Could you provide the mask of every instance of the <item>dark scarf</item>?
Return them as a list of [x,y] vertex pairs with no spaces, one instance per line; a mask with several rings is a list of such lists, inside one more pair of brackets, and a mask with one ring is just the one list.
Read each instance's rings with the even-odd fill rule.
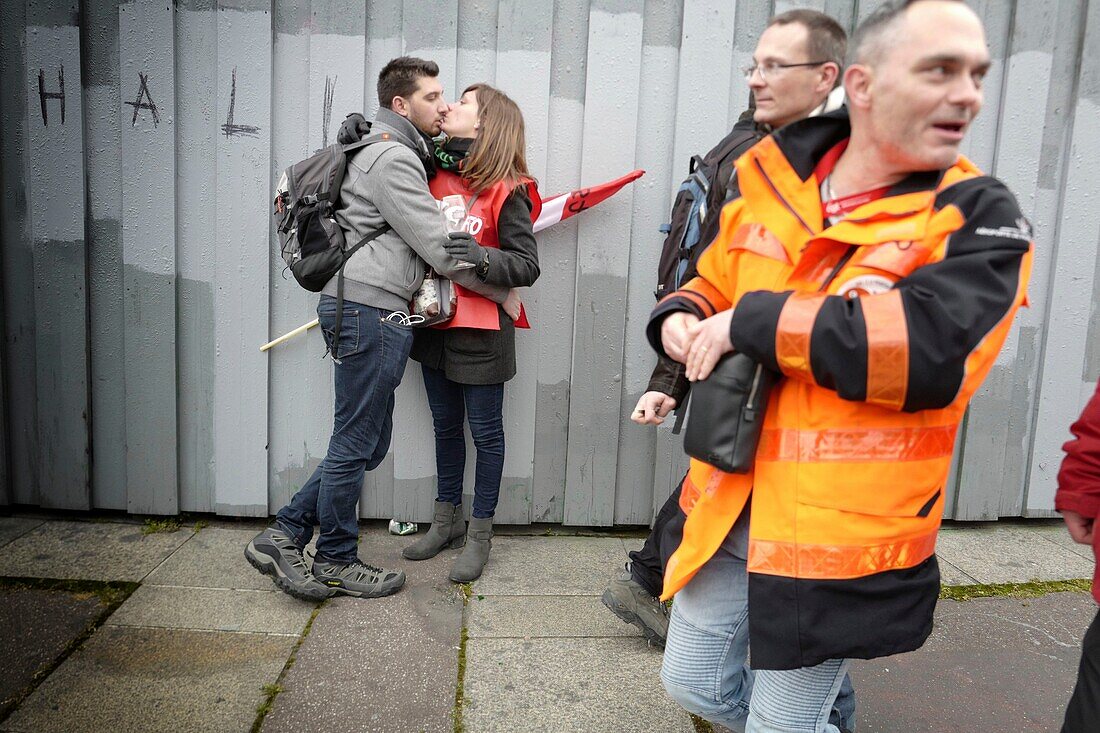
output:
[[433,149],[433,155],[435,167],[460,175],[465,167],[466,159],[474,142],[473,138],[448,138],[440,142],[436,143]]

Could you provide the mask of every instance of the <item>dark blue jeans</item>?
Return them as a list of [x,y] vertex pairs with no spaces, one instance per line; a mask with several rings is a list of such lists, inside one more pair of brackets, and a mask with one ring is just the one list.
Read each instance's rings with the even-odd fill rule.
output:
[[[345,564],[357,560],[358,514],[356,508],[360,495],[365,471],[376,469],[386,455],[391,440],[394,393],[402,378],[412,343],[412,329],[384,319],[391,312],[345,300],[335,370],[335,395],[334,426],[326,456],[309,480],[277,515],[277,523],[291,534],[299,547],[304,547],[312,537],[314,523],[320,525],[316,558],[325,562]],[[322,294],[316,311],[327,343],[331,345],[336,309],[335,298]]]
[[505,441],[502,418],[504,383],[485,385],[466,385],[448,380],[443,371],[421,365],[429,404],[432,412],[436,449],[437,477],[437,497],[439,501],[461,504],[466,451],[463,423],[467,416],[476,451],[475,489],[472,515],[476,518],[490,518],[495,515],[504,463]]

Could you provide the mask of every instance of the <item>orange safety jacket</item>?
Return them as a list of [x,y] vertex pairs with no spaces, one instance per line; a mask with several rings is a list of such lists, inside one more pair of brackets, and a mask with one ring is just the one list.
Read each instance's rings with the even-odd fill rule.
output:
[[1011,192],[961,156],[949,170],[913,174],[832,226],[823,221],[820,185],[814,168],[822,156],[851,134],[846,110],[792,124],[754,146],[736,163],[736,197],[723,208],[720,233],[700,258],[697,277],[659,303],[646,330],[651,343],[661,354],[660,325],[671,312],[687,311],[703,318],[733,307],[730,335],[734,348],[786,376],[772,391],[752,474],[730,475],[692,459],[680,502],[687,516],[682,541],[666,567],[664,599],[681,589],[714,553],[752,497],[748,560],[751,657],[755,669],[787,669],[810,666],[832,658],[873,658],[919,648],[930,633],[940,579],[934,552],[955,438],[967,404],[992,366],[1025,294],[1032,258],[1031,231]]
[[[479,194],[471,210],[467,212],[463,228],[482,246],[496,249],[500,247],[497,225],[501,208],[516,186],[503,181],[495,184]],[[500,330],[498,305],[484,296],[455,283],[454,287],[458,297],[458,305],[454,317],[436,328],[450,328],[460,327]],[[460,175],[440,169],[428,184],[433,197],[440,200],[449,195],[461,195],[468,204],[473,195]],[[525,180],[527,193],[532,205],[531,217],[534,222],[541,212],[541,200],[536,183],[532,180]],[[515,322],[516,328],[530,328],[525,311],[521,303],[521,315]]]

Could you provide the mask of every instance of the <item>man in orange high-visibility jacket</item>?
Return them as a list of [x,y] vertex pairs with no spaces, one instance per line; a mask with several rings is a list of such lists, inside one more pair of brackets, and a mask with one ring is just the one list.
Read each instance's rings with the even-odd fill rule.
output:
[[[838,731],[825,721],[851,658],[874,658],[919,648],[929,635],[940,581],[934,550],[957,428],[970,398],[990,369],[1024,297],[1032,256],[1030,229],[1008,189],[959,155],[959,144],[982,103],[981,80],[991,64],[980,20],[963,2],[948,0],[888,0],[861,24],[853,40],[854,60],[844,74],[848,110],[792,124],[756,145],[737,162],[738,197],[724,207],[720,234],[699,260],[698,277],[657,305],[647,330],[658,351],[686,364],[689,380],[705,379],[721,355],[735,349],[785,376],[771,394],[752,474],[734,476],[693,459],[681,493],[686,522],[682,541],[666,568],[664,596],[676,594],[661,678],[671,693],[693,684],[721,699],[727,676],[698,681],[692,674],[700,662],[724,655],[722,636],[699,632],[711,619],[747,607],[752,661],[757,673],[746,724],[749,731]],[[737,579],[747,569],[747,590]]]

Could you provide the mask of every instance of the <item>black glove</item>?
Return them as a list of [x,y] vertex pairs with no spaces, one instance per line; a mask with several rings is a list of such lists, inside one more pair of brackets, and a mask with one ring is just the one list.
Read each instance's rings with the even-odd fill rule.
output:
[[354,112],[348,114],[338,131],[337,138],[337,143],[345,145],[357,142],[370,131],[370,125],[361,113]]
[[488,250],[477,243],[468,232],[450,232],[448,241],[444,245],[447,252],[456,259],[475,265],[475,272],[483,280],[487,273],[489,264]]

